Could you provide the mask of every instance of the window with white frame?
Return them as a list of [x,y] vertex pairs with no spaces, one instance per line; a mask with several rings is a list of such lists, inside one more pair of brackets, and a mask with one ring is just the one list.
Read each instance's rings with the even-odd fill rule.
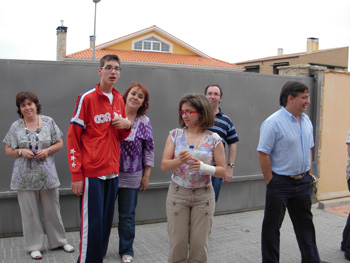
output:
[[163,52],[168,53],[170,52],[170,48],[168,44],[164,43],[153,37],[149,37],[149,38],[135,42],[134,43],[134,50],[141,50],[148,51]]

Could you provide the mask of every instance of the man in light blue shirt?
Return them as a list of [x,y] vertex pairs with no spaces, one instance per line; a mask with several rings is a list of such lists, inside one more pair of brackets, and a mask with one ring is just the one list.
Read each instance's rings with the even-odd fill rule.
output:
[[267,184],[266,191],[266,198],[265,211],[262,229],[262,262],[279,262],[279,255],[280,229],[287,208],[294,227],[295,232],[302,258],[302,262],[315,263],[321,262],[319,256],[316,244],[315,230],[312,219],[311,207],[312,171],[312,152],[311,148],[314,146],[313,133],[313,127],[311,121],[305,113],[307,105],[311,103],[308,88],[304,83],[293,81],[289,81],[282,88],[280,96],[280,104],[282,108],[267,118],[261,126],[259,144],[257,148],[262,171]]

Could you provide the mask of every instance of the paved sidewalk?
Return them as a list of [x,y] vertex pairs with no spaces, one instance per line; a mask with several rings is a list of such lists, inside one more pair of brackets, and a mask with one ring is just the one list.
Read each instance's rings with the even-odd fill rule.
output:
[[[208,263],[222,262],[225,263],[256,263],[261,262],[260,243],[261,224],[263,217],[263,210],[257,210],[214,217],[212,232],[210,236],[209,247],[209,258]],[[321,210],[313,207],[314,220],[316,231],[318,248],[321,258],[324,262],[341,263],[349,262],[344,257],[344,253],[340,250],[340,246],[342,231],[346,221],[346,213],[342,214],[330,209]],[[168,238],[167,234],[166,223],[159,223],[155,224],[139,225],[136,228],[135,252],[134,263],[166,263],[168,251]],[[31,262],[76,262],[78,251],[69,254],[61,250],[47,250],[43,251],[43,260],[31,260],[29,254],[25,254],[22,237],[0,239],[0,262],[8,263]],[[281,248],[280,263],[286,263],[301,262],[300,258],[300,254],[290,219],[287,213],[281,229]],[[121,262],[118,253],[118,236],[117,229],[113,227],[109,245],[109,249],[104,261],[106,263]],[[79,243],[79,236],[78,232],[67,233],[68,241],[77,248]]]

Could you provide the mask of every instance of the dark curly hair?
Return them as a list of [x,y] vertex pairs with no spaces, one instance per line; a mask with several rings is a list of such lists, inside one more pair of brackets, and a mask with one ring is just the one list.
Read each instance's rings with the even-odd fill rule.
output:
[[39,102],[38,96],[35,94],[31,92],[27,91],[22,91],[16,95],[16,99],[17,113],[19,114],[20,118],[23,118],[23,115],[20,109],[20,104],[24,102],[27,99],[31,101],[36,104],[37,110],[37,114],[40,114],[41,112],[41,105]]

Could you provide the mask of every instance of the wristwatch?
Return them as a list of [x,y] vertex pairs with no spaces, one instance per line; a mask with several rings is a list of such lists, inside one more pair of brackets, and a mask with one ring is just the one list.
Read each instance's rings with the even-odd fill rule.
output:
[[232,168],[234,168],[235,164],[233,163],[228,163],[228,166]]
[[19,149],[18,152],[18,156],[21,157],[22,155],[22,149]]

